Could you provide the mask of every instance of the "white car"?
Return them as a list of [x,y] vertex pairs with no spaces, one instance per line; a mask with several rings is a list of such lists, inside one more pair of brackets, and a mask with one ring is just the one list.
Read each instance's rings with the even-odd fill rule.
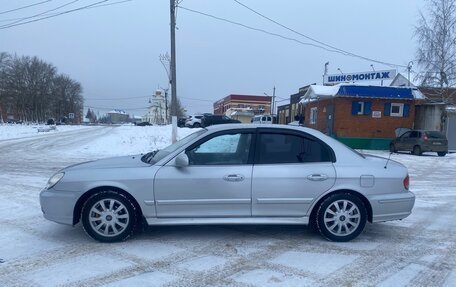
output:
[[327,239],[335,241],[348,241],[358,236],[363,230],[367,222],[377,222],[402,219],[410,215],[416,198],[409,190],[409,178],[407,168],[398,162],[384,158],[362,155],[318,131],[307,128],[281,125],[225,124],[201,129],[181,140],[161,150],[141,155],[119,157],[93,161],[67,167],[51,177],[46,188],[40,194],[41,205],[45,218],[60,223],[75,225],[81,221],[86,232],[94,239],[105,242],[124,240],[143,224],[154,225],[225,224],[300,224],[313,226]]
[[202,115],[189,115],[185,123],[186,128],[187,127],[194,128],[198,128],[202,126],[201,121],[204,116]]

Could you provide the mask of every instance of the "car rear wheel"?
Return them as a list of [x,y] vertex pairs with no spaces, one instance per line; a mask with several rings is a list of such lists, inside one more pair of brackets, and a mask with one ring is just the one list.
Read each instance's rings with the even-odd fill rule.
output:
[[413,150],[413,154],[419,156],[423,155],[422,154],[422,152],[420,146],[416,145],[417,146],[414,146]]
[[85,203],[82,210],[82,221],[84,229],[88,235],[97,240],[103,242],[116,242],[125,240],[133,234],[137,223],[137,218],[134,205],[129,199],[119,192],[113,191],[104,191],[95,194],[88,199]]
[[194,128],[198,128],[202,126],[201,125],[200,123],[194,123],[193,126]]
[[320,205],[317,212],[317,226],[320,234],[329,240],[339,242],[344,242],[349,241],[357,237],[364,229],[367,219],[367,211],[362,201],[355,195],[348,193],[344,193],[340,194],[334,194],[325,199]]
[[438,156],[442,157],[446,155],[446,152],[437,152]]

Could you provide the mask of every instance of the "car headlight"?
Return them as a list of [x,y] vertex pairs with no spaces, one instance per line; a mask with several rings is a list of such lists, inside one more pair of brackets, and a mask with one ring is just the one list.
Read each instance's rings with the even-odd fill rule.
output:
[[49,179],[46,187],[47,189],[51,188],[56,184],[64,177],[64,173],[62,172],[61,172],[54,175]]

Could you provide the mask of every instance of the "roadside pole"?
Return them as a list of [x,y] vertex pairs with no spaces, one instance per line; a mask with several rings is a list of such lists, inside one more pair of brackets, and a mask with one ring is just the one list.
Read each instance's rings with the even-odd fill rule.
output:
[[170,26],[171,44],[171,60],[170,64],[171,80],[171,105],[172,127],[172,143],[175,143],[177,139],[177,108],[176,75],[176,61],[175,38],[175,28],[176,24],[175,13],[176,4],[175,0],[170,0],[170,18],[171,22]]

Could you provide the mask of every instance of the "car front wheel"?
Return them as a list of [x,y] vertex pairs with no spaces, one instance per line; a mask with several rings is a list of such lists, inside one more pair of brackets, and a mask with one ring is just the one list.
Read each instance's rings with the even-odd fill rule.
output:
[[133,203],[121,193],[114,191],[105,191],[94,194],[85,203],[82,210],[82,221],[84,229],[88,235],[97,240],[103,242],[116,242],[125,240],[132,235],[133,232],[137,223],[137,219]]
[[364,229],[367,219],[367,211],[362,201],[356,196],[349,193],[344,193],[340,194],[334,194],[325,199],[320,205],[317,212],[317,226],[320,234],[329,240],[339,242],[344,242],[349,241],[357,237]]
[[417,156],[421,156],[422,154],[422,152],[420,146],[417,145],[413,147],[413,154]]
[[446,152],[437,152],[438,156],[442,157],[446,155]]

